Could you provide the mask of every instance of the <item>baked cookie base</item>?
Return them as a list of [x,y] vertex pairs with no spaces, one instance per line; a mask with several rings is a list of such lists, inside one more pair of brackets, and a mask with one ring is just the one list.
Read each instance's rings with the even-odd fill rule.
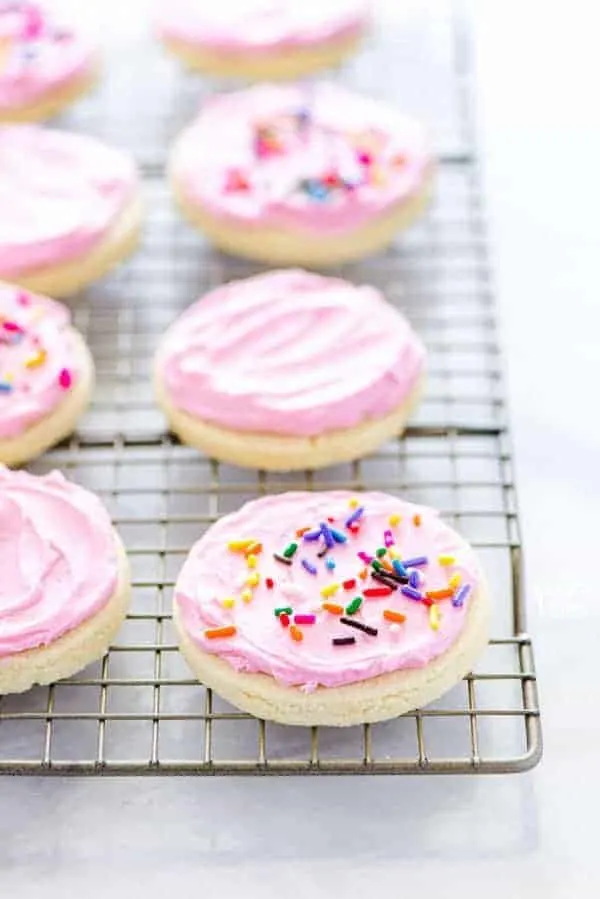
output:
[[251,81],[271,80],[276,81],[295,79],[319,70],[336,67],[357,50],[363,38],[366,29],[362,29],[348,36],[306,47],[289,47],[279,51],[249,53],[241,51],[228,52],[212,50],[176,38],[163,36],[162,41],[166,48],[188,68],[218,78],[230,78]]
[[94,387],[94,363],[89,350],[82,336],[74,329],[70,329],[81,368],[79,378],[73,389],[66,392],[63,401],[48,415],[29,427],[22,433],[10,438],[0,439],[0,462],[8,466],[17,466],[40,455],[46,450],[72,433],[77,423],[89,404]]
[[213,215],[201,206],[187,198],[177,178],[177,148],[175,148],[171,168],[171,182],[175,197],[183,213],[193,225],[203,232],[212,243],[224,252],[271,265],[327,268],[370,256],[387,247],[399,233],[409,227],[424,211],[428,204],[432,190],[432,175],[425,181],[418,193],[367,223],[342,234],[312,233],[296,229],[262,226],[258,223],[239,225]]
[[62,298],[76,293],[84,287],[100,278],[133,252],[137,246],[140,234],[142,217],[142,203],[138,194],[130,202],[108,233],[98,244],[85,254],[63,263],[14,275],[4,276],[5,280],[9,280],[33,292],[47,295],[56,298]]
[[0,108],[0,124],[19,123],[30,123],[43,121],[52,118],[92,89],[98,80],[99,64],[95,63],[87,72],[48,92],[34,102],[15,108]]
[[463,631],[451,648],[423,668],[402,670],[344,686],[331,688],[319,687],[313,692],[305,692],[297,687],[287,687],[266,674],[238,672],[226,660],[203,651],[195,644],[183,626],[177,605],[174,606],[174,621],[179,637],[181,652],[197,678],[234,706],[257,717],[284,724],[310,726],[349,726],[380,721],[399,716],[433,701],[449,690],[468,673],[487,645],[489,632],[490,604],[487,588],[482,581],[469,598],[470,606]]
[[164,388],[159,361],[155,373],[155,392],[158,403],[167,418],[170,428],[182,442],[203,451],[213,458],[244,467],[275,471],[313,469],[353,460],[369,454],[386,441],[402,433],[408,420],[419,401],[423,387],[423,378],[400,406],[390,413],[380,418],[368,420],[354,427],[326,432],[316,437],[301,437],[263,433],[236,431],[196,418],[172,406]]
[[130,598],[130,586],[129,567],[126,554],[119,537],[114,533],[117,545],[119,570],[117,588],[105,606],[97,613],[74,629],[66,633],[48,645],[0,658],[0,694],[24,692],[36,684],[44,685],[70,676],[104,655],[125,618]]

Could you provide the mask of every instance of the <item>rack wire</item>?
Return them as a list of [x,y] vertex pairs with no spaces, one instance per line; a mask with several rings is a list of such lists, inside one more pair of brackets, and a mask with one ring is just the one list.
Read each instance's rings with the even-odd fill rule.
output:
[[[468,104],[472,73],[465,20],[442,0],[431,0],[422,19],[386,24],[357,62],[339,77],[374,93],[389,93],[397,103],[429,121],[440,152],[437,198],[427,217],[386,253],[374,259],[338,269],[341,276],[380,287],[391,301],[400,305],[427,343],[430,358],[428,392],[406,436],[359,462],[316,472],[286,474],[245,471],[209,459],[171,439],[152,400],[149,372],[155,345],[167,325],[197,296],[221,282],[260,270],[215,252],[177,218],[163,175],[168,144],[198,103],[200,85],[183,74],[147,39],[115,47],[109,74],[97,96],[82,104],[64,123],[133,149],[143,171],[148,221],[143,247],[131,262],[78,300],[73,313],[95,356],[99,378],[94,405],[75,436],[30,467],[39,474],[57,467],[104,498],[127,545],[133,569],[133,606],[115,645],[102,660],[65,682],[0,699],[0,772],[16,774],[291,774],[494,773],[524,771],[541,758],[541,730],[532,644],[525,630],[521,547],[483,214]],[[476,546],[487,571],[495,597],[494,638],[476,670],[438,702],[388,723],[343,729],[282,727],[238,712],[193,678],[177,650],[171,619],[171,596],[176,575],[190,546],[213,521],[251,498],[284,489],[383,489],[435,507]],[[134,55],[141,89],[125,86]]]

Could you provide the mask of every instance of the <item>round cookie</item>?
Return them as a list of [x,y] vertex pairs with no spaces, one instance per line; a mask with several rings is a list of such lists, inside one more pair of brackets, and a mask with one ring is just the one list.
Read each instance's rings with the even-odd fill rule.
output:
[[58,471],[41,478],[25,472],[12,472],[0,465],[0,542],[2,546],[2,578],[0,582],[0,693],[21,693],[35,684],[45,684],[70,676],[104,654],[124,619],[129,602],[130,587],[127,557],[106,511],[95,495],[66,480]]
[[98,65],[96,48],[79,30],[58,20],[45,5],[27,0],[4,2],[0,1],[0,122],[28,122],[39,121],[52,117],[88,91],[95,81]]
[[128,154],[110,147],[92,137],[27,125],[0,126],[0,277],[34,291],[54,296],[70,295],[100,277],[133,251],[138,241],[141,216],[138,180],[135,164]]
[[317,3],[302,3],[295,0],[228,0],[215,4],[205,3],[200,0],[162,0],[159,9],[157,27],[160,38],[168,49],[187,66],[217,77],[230,77],[248,80],[275,80],[297,78],[322,69],[335,66],[356,50],[368,27],[370,15],[367,0],[321,0]]
[[155,392],[171,428],[182,441],[205,451],[214,458],[244,466],[273,470],[316,468],[359,458],[402,431],[421,393],[425,350],[405,318],[372,287],[357,287],[344,281],[298,270],[276,271],[220,286],[191,306],[168,330],[159,348],[155,365]]
[[302,86],[261,85],[212,98],[178,139],[171,155],[170,176],[174,194],[183,212],[220,250],[274,265],[329,266],[368,256],[387,246],[398,233],[420,215],[429,200],[434,164],[420,125],[381,103],[328,82]]
[[69,310],[61,304],[44,297],[32,295],[21,289],[0,282],[0,464],[17,465],[35,457],[70,434],[89,403],[94,384],[94,367],[91,355],[81,335],[72,327]]
[[489,595],[474,550],[432,510],[380,493],[366,493],[355,498],[347,492],[285,493],[253,501],[215,523],[192,549],[177,580],[174,597],[174,618],[183,654],[198,678],[235,706],[256,716],[286,724],[345,726],[388,719],[414,709],[439,697],[467,674],[488,643]]

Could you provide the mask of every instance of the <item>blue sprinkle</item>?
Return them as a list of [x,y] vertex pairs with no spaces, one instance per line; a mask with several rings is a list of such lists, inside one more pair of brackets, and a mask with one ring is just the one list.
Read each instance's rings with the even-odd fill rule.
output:
[[331,558],[329,556],[326,560],[326,567],[330,570],[331,570],[335,569],[336,565],[335,561]]
[[364,512],[364,507],[359,507],[355,509],[345,522],[346,527],[350,526],[361,518]]
[[329,527],[326,523],[321,523],[320,526],[321,532],[325,543],[328,549],[331,549],[334,545],[334,539]]
[[313,575],[317,575],[317,569],[311,562],[306,559],[302,559],[301,564],[309,573]]
[[418,601],[423,599],[422,594],[417,590],[410,586],[401,586],[401,593],[406,596],[414,600]]
[[395,571],[399,576],[406,577],[409,575],[406,569],[402,563],[398,560],[393,560],[392,564]]
[[471,585],[465,585],[460,588],[455,596],[451,601],[454,607],[463,607],[464,602],[471,590]]
[[419,573],[416,569],[410,572],[409,578],[409,582],[410,586],[414,588],[418,588],[420,584],[420,578]]
[[308,541],[314,541],[318,540],[321,536],[321,527],[318,530],[306,532],[303,536],[303,540]]
[[343,543],[347,542],[347,537],[343,533],[333,528],[329,528],[330,532],[334,539],[338,543]]
[[322,201],[327,199],[329,192],[327,186],[316,180],[307,180],[303,182],[302,186],[305,192],[314,200]]
[[0,382],[0,392],[4,393],[8,393],[12,392],[13,388],[12,384],[8,382]]
[[422,556],[402,561],[405,568],[409,568],[421,566],[428,564],[428,557]]

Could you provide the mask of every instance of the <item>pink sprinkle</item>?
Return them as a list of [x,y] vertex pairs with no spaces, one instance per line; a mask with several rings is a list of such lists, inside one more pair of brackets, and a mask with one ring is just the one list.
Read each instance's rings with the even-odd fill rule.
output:
[[294,623],[302,625],[313,625],[316,621],[316,615],[312,614],[295,614],[294,617]]
[[394,539],[391,530],[385,530],[384,533],[384,538],[385,546],[388,547],[394,545]]
[[19,333],[23,330],[17,323],[9,321],[3,322],[3,328],[8,332],[15,333]]
[[17,303],[22,306],[29,306],[31,303],[31,299],[29,295],[26,291],[19,291],[17,295]]
[[27,9],[27,20],[23,29],[23,36],[27,39],[37,39],[43,33],[44,27],[44,19],[43,14],[39,10],[32,6]]
[[73,380],[70,370],[65,368],[60,371],[59,376],[59,382],[60,386],[64,389],[68,389],[72,386]]
[[361,165],[368,166],[372,164],[372,157],[370,153],[364,151],[358,152],[358,160]]
[[367,553],[363,551],[359,551],[357,555],[364,563],[368,565],[372,562],[374,557],[371,556]]

